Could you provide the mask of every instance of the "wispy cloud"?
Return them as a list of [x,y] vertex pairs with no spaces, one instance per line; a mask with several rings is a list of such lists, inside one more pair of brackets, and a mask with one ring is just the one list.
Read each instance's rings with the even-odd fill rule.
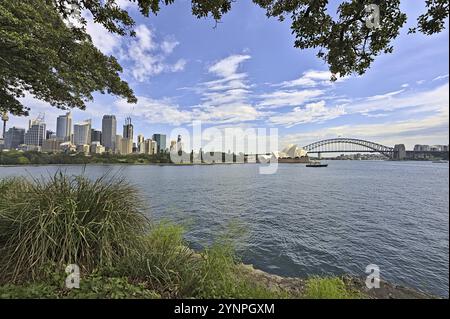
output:
[[136,36],[132,38],[123,37],[110,33],[100,24],[94,22],[91,16],[86,15],[87,25],[87,31],[90,35],[95,46],[106,55],[115,55],[121,63],[126,62],[126,68],[135,80],[142,82],[153,76],[163,73],[178,72],[184,70],[186,63],[186,59],[179,59],[173,63],[169,63],[167,59],[173,52],[180,43],[172,37],[166,37],[163,41],[158,41],[154,30],[143,24],[137,25],[135,28]]
[[304,89],[302,90],[278,90],[274,92],[261,94],[259,97],[262,101],[256,105],[260,108],[272,109],[286,107],[296,107],[300,106],[304,103],[323,95],[325,92],[324,90],[316,89]]
[[326,107],[326,102],[322,100],[316,103],[311,103],[307,104],[303,107],[295,107],[292,111],[285,113],[269,117],[269,122],[278,125],[282,125],[287,127],[291,127],[299,124],[308,123],[319,123],[336,118],[345,114],[345,110],[342,106],[330,107]]
[[449,74],[445,74],[447,75],[441,75],[434,78],[433,81],[444,80],[442,79],[447,79],[449,78]]

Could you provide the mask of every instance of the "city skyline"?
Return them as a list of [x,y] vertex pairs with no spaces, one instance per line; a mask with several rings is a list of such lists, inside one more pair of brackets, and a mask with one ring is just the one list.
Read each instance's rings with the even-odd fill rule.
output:
[[[419,5],[402,3],[403,10],[411,17],[394,44],[394,53],[380,56],[367,73],[360,77],[352,76],[330,83],[327,69],[312,51],[303,51],[292,48],[293,37],[288,30],[289,26],[272,19],[267,19],[259,8],[243,3],[235,3],[236,10],[225,16],[215,30],[211,20],[199,20],[183,15],[178,25],[168,23],[181,11],[186,10],[186,3],[178,3],[163,10],[159,16],[146,19],[137,14],[132,5],[128,8],[137,21],[136,38],[121,38],[108,33],[89,19],[88,30],[97,46],[102,52],[115,55],[124,67],[123,75],[139,98],[137,106],[111,96],[94,94],[95,101],[87,105],[86,111],[72,110],[74,123],[91,117],[93,127],[100,128],[103,114],[115,114],[118,123],[124,123],[126,117],[133,117],[134,131],[148,137],[157,132],[168,135],[174,128],[180,126],[189,128],[193,120],[200,119],[208,127],[254,127],[275,127],[279,129],[280,145],[293,144],[305,145],[315,140],[340,136],[359,137],[389,145],[403,143],[411,150],[415,144],[448,144],[448,27],[442,33],[433,36],[407,35],[407,31],[423,8]],[[28,96],[23,99],[31,108],[31,119],[41,112],[53,114],[55,109]],[[29,118],[10,116],[9,126],[26,127]],[[47,123],[49,127],[56,127],[53,117]],[[185,30],[190,30],[198,36],[193,37]],[[206,50],[213,45],[217,50]],[[251,25],[245,17],[251,17]]]

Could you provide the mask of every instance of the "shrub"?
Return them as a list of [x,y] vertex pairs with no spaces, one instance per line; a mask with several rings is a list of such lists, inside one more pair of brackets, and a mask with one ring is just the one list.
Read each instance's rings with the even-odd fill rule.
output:
[[31,279],[38,279],[45,275],[44,268],[50,264],[64,265],[72,263],[78,264],[86,272],[101,267],[115,265],[132,251],[141,248],[140,240],[148,229],[148,220],[143,216],[144,207],[135,189],[121,178],[104,176],[93,181],[81,176],[66,176],[60,172],[49,178],[30,181],[23,179],[12,179],[1,181],[0,187],[0,280],[10,282]]

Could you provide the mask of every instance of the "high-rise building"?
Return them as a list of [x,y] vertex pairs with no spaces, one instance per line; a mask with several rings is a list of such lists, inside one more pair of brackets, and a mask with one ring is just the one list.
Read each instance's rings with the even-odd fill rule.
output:
[[92,129],[91,130],[91,142],[101,142],[102,140],[102,132],[98,130]]
[[123,127],[123,137],[124,139],[128,139],[132,141],[133,139],[133,126],[131,122],[131,118],[129,117],[128,116],[125,120],[125,124]]
[[71,112],[68,112],[64,115],[62,115],[58,116],[57,120],[56,135],[57,139],[65,141],[69,141],[71,140],[72,132],[72,117]]
[[145,139],[143,135],[141,134],[139,134],[137,138],[137,149],[139,153],[145,153],[145,147],[144,142],[145,144]]
[[44,123],[42,118],[36,118],[38,119],[30,120],[29,123],[29,128],[27,132],[25,133],[24,138],[24,144],[31,146],[42,146],[43,141],[46,137],[46,124]]
[[166,150],[166,135],[162,134],[153,134],[152,139],[154,141],[156,141],[157,145],[157,153],[162,152]]
[[101,143],[105,148],[108,151],[115,152],[117,123],[114,115],[104,115],[102,121],[102,138]]
[[86,120],[86,121],[74,125],[74,134],[73,138],[75,146],[82,145],[90,145],[91,143],[91,120]]
[[25,129],[13,127],[11,127],[5,132],[4,141],[4,148],[7,149],[15,149],[19,147],[19,145],[24,144]]

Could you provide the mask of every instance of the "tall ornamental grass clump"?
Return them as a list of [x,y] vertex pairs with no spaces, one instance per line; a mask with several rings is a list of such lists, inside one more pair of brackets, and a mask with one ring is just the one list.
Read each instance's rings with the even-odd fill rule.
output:
[[79,265],[83,271],[88,272],[100,267],[113,267],[123,258],[142,248],[142,237],[148,232],[149,224],[143,213],[145,208],[136,190],[121,177],[106,175],[93,181],[83,176],[69,176],[62,173],[58,173],[49,178],[29,180],[24,178],[7,179],[0,181],[0,282],[15,282],[40,279],[44,277],[52,265],[65,265],[73,263]]

